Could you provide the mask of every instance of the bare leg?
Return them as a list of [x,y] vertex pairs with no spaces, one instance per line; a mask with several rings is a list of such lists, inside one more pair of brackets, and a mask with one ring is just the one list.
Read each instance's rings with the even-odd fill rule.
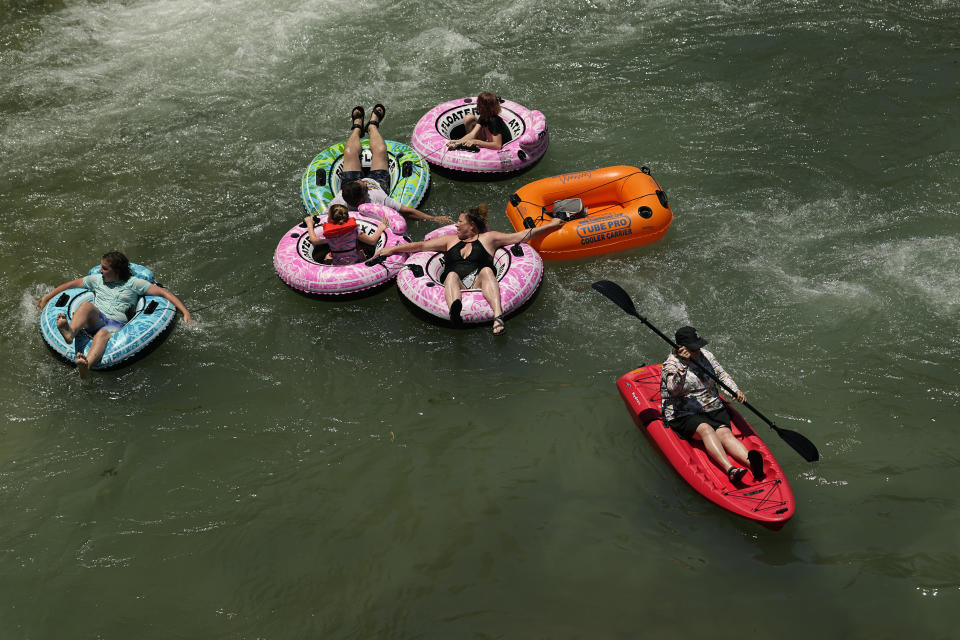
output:
[[101,329],[93,337],[90,347],[86,356],[82,354],[77,354],[77,366],[81,379],[86,379],[90,369],[99,363],[105,351],[108,342],[113,335],[106,329]]
[[706,450],[712,459],[726,472],[733,466],[729,460],[719,437],[711,425],[702,422],[697,428],[694,438],[702,441]]
[[501,302],[499,283],[492,269],[488,267],[484,267],[480,272],[477,279],[480,285],[481,292],[493,311],[494,315],[493,333],[498,336],[505,331],[505,324],[503,318],[503,312]]
[[482,137],[479,132],[475,135],[470,135],[473,130],[478,124],[477,116],[473,114],[466,115],[464,122],[465,131],[463,137],[468,140]]
[[86,327],[92,327],[99,318],[99,310],[89,301],[85,301],[77,308],[68,324],[65,314],[60,314],[57,320],[57,328],[63,336],[67,344],[71,344],[79,331]]
[[488,267],[484,267],[478,275],[477,279],[480,285],[480,288],[484,297],[493,310],[495,317],[503,314],[501,303],[501,299],[499,285],[493,270]]
[[[362,133],[362,128],[352,128],[348,139],[345,145],[342,167],[343,171],[362,171],[362,166],[360,156],[362,149],[361,139]],[[353,123],[363,125],[363,113],[358,116],[353,118]],[[352,115],[357,116],[356,109]]]
[[371,116],[370,122],[376,124],[369,126],[367,131],[372,158],[370,170],[388,170],[387,150],[385,142],[380,132],[379,121],[379,115],[374,111]]
[[445,298],[448,308],[452,305],[454,301],[461,299],[462,289],[462,282],[459,276],[455,273],[451,272],[447,276],[444,282],[445,292]]
[[744,464],[748,464],[748,451],[741,441],[736,438],[729,427],[721,427],[716,429],[715,433],[719,439],[724,450],[730,454],[736,459]]

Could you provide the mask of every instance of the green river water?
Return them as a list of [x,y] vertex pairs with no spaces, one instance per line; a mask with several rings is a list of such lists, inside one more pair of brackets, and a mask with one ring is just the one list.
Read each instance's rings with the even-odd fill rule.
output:
[[[351,3],[333,0],[0,1],[0,294],[2,298],[0,437],[0,639],[81,638],[848,638],[955,638],[960,600],[960,381],[960,5],[955,1],[879,2],[608,0]],[[387,104],[384,136],[407,143],[419,117],[435,104],[486,89],[545,112],[552,142],[543,160],[519,177],[469,183],[435,174],[423,211],[450,214],[487,201],[494,227],[506,231],[505,201],[516,188],[538,178],[611,165],[648,166],[670,196],[675,222],[661,242],[626,253],[547,265],[540,294],[497,340],[486,327],[460,331],[424,323],[403,304],[395,287],[351,303],[318,301],[293,293],[272,272],[272,250],[299,217],[299,177],[317,152],[345,138],[352,105]],[[667,332],[692,323],[758,409],[817,444],[823,459],[811,465],[745,411],[784,468],[797,499],[796,516],[776,533],[724,512],[684,485],[633,425],[614,386],[621,373],[666,356],[664,342],[589,287],[600,278],[621,283],[644,315]],[[112,248],[149,267],[196,315],[146,359],[83,382],[44,347],[33,302],[55,285],[83,274]],[[414,222],[410,234],[419,238],[433,227]]]

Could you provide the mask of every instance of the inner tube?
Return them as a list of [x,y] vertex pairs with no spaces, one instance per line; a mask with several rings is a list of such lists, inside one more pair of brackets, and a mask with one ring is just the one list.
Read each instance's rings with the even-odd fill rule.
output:
[[569,220],[558,230],[533,239],[531,243],[546,260],[560,260],[580,258],[628,249],[655,242],[666,233],[674,217],[666,193],[652,176],[648,168],[620,165],[544,178],[525,185],[510,196],[505,213],[516,231],[541,226],[551,222],[554,204],[562,199],[580,199],[587,211],[585,216]]
[[[409,146],[396,141],[386,140],[388,168],[391,178],[391,188],[388,195],[403,205],[415,208],[420,204],[429,186],[430,176],[429,166],[420,155]],[[345,141],[329,147],[316,156],[305,171],[301,181],[301,196],[303,204],[308,214],[317,215],[324,212],[327,205],[341,189],[341,178]],[[363,139],[362,145],[361,161],[365,175],[368,171],[373,157],[369,148],[369,140]]]
[[[112,336],[100,361],[92,370],[107,370],[128,364],[159,344],[172,330],[176,316],[176,307],[163,296],[142,296],[129,313],[130,320]],[[55,355],[71,365],[75,365],[77,353],[88,353],[92,337],[85,331],[81,331],[71,344],[67,344],[56,324],[58,315],[64,313],[69,321],[79,306],[85,301],[93,299],[93,293],[84,288],[70,288],[50,300],[41,312],[39,321],[41,334],[46,344]],[[145,267],[131,262],[130,267],[134,276],[156,285],[153,272]],[[100,272],[100,265],[96,265],[88,273],[92,275]]]
[[454,171],[481,173],[511,173],[525,169],[538,161],[545,153],[549,144],[549,136],[545,117],[539,110],[532,110],[512,101],[501,99],[501,115],[509,131],[509,140],[505,140],[501,150],[483,149],[447,149],[446,143],[450,140],[464,136],[464,121],[467,115],[476,114],[475,97],[465,97],[445,102],[428,111],[416,124],[411,144],[430,164]]
[[[534,296],[542,280],[543,261],[537,252],[528,244],[517,244],[496,250],[494,257],[497,279],[499,283],[503,313],[508,315],[518,310]],[[420,252],[410,255],[397,278],[398,289],[410,303],[439,320],[450,321],[449,310],[445,300],[443,283],[439,279],[444,266],[443,254],[438,252]],[[463,289],[461,319],[464,324],[476,324],[492,322],[494,314],[479,288]],[[425,240],[442,235],[456,235],[456,225],[448,225],[435,230],[426,235]]]
[[[351,294],[380,287],[393,279],[401,269],[407,254],[396,254],[370,265],[364,262],[336,266],[324,263],[323,259],[329,252],[329,247],[325,244],[315,246],[310,242],[305,221],[301,222],[287,232],[277,245],[274,256],[274,268],[281,280],[290,287],[302,292],[319,296],[331,296]],[[380,220],[386,219],[388,224],[376,246],[372,248],[360,242],[361,249],[372,255],[376,250],[405,243],[406,221],[400,214],[385,206],[369,203],[360,205],[358,212],[351,212],[350,216],[355,218],[359,232],[369,235],[375,233]],[[327,218],[326,213],[315,218],[315,233],[323,235],[321,227]]]

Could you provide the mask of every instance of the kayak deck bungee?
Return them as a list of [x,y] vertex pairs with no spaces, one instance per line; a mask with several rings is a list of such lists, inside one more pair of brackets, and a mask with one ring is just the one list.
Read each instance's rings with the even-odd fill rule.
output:
[[[699,493],[714,503],[735,514],[760,523],[772,529],[779,529],[795,512],[795,499],[784,472],[763,441],[735,408],[728,404],[727,408],[733,420],[732,432],[750,450],[758,450],[764,457],[763,478],[757,480],[749,470],[739,482],[733,483],[724,471],[708,455],[701,442],[691,442],[684,439],[662,421],[660,389],[660,364],[655,364],[639,368],[621,376],[617,383],[618,389],[637,425],[677,472]],[[730,458],[732,464],[743,466],[740,462]]]

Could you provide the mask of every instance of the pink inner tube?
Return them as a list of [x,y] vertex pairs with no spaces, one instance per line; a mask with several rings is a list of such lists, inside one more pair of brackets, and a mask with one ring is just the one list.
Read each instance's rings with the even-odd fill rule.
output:
[[[407,254],[395,254],[376,264],[369,266],[362,262],[350,265],[335,266],[318,262],[314,257],[314,245],[310,242],[305,223],[301,222],[290,230],[278,243],[274,256],[274,268],[283,282],[297,290],[316,295],[336,295],[349,294],[377,287],[394,278],[401,269]],[[376,250],[405,243],[406,222],[400,214],[390,208],[373,204],[364,204],[359,207],[360,211],[349,214],[356,219],[360,233],[371,235],[375,233],[380,220],[386,219],[388,224],[376,246]],[[325,214],[317,217],[316,232],[322,238],[322,224],[328,219]]]
[[[494,259],[500,290],[503,314],[509,314],[523,306],[534,294],[541,283],[543,272],[543,262],[540,256],[529,244],[517,244],[497,250]],[[444,266],[442,254],[435,252],[420,252],[411,255],[396,279],[401,292],[410,302],[433,316],[445,320],[450,320],[449,311],[444,295],[444,287],[439,278]],[[490,323],[495,315],[479,289],[463,289],[461,298],[463,306],[460,319],[466,324]],[[449,225],[435,230],[426,235],[425,240],[442,235],[456,234],[455,225]]]
[[414,130],[411,146],[431,164],[456,171],[487,173],[502,173],[522,170],[534,164],[545,152],[550,142],[545,117],[540,111],[530,109],[508,100],[501,100],[501,116],[507,125],[511,138],[500,150],[482,149],[469,151],[460,149],[448,150],[446,144],[451,138],[451,134],[456,127],[462,126],[467,115],[476,113],[474,97],[468,97],[443,103],[433,108],[420,119]]

